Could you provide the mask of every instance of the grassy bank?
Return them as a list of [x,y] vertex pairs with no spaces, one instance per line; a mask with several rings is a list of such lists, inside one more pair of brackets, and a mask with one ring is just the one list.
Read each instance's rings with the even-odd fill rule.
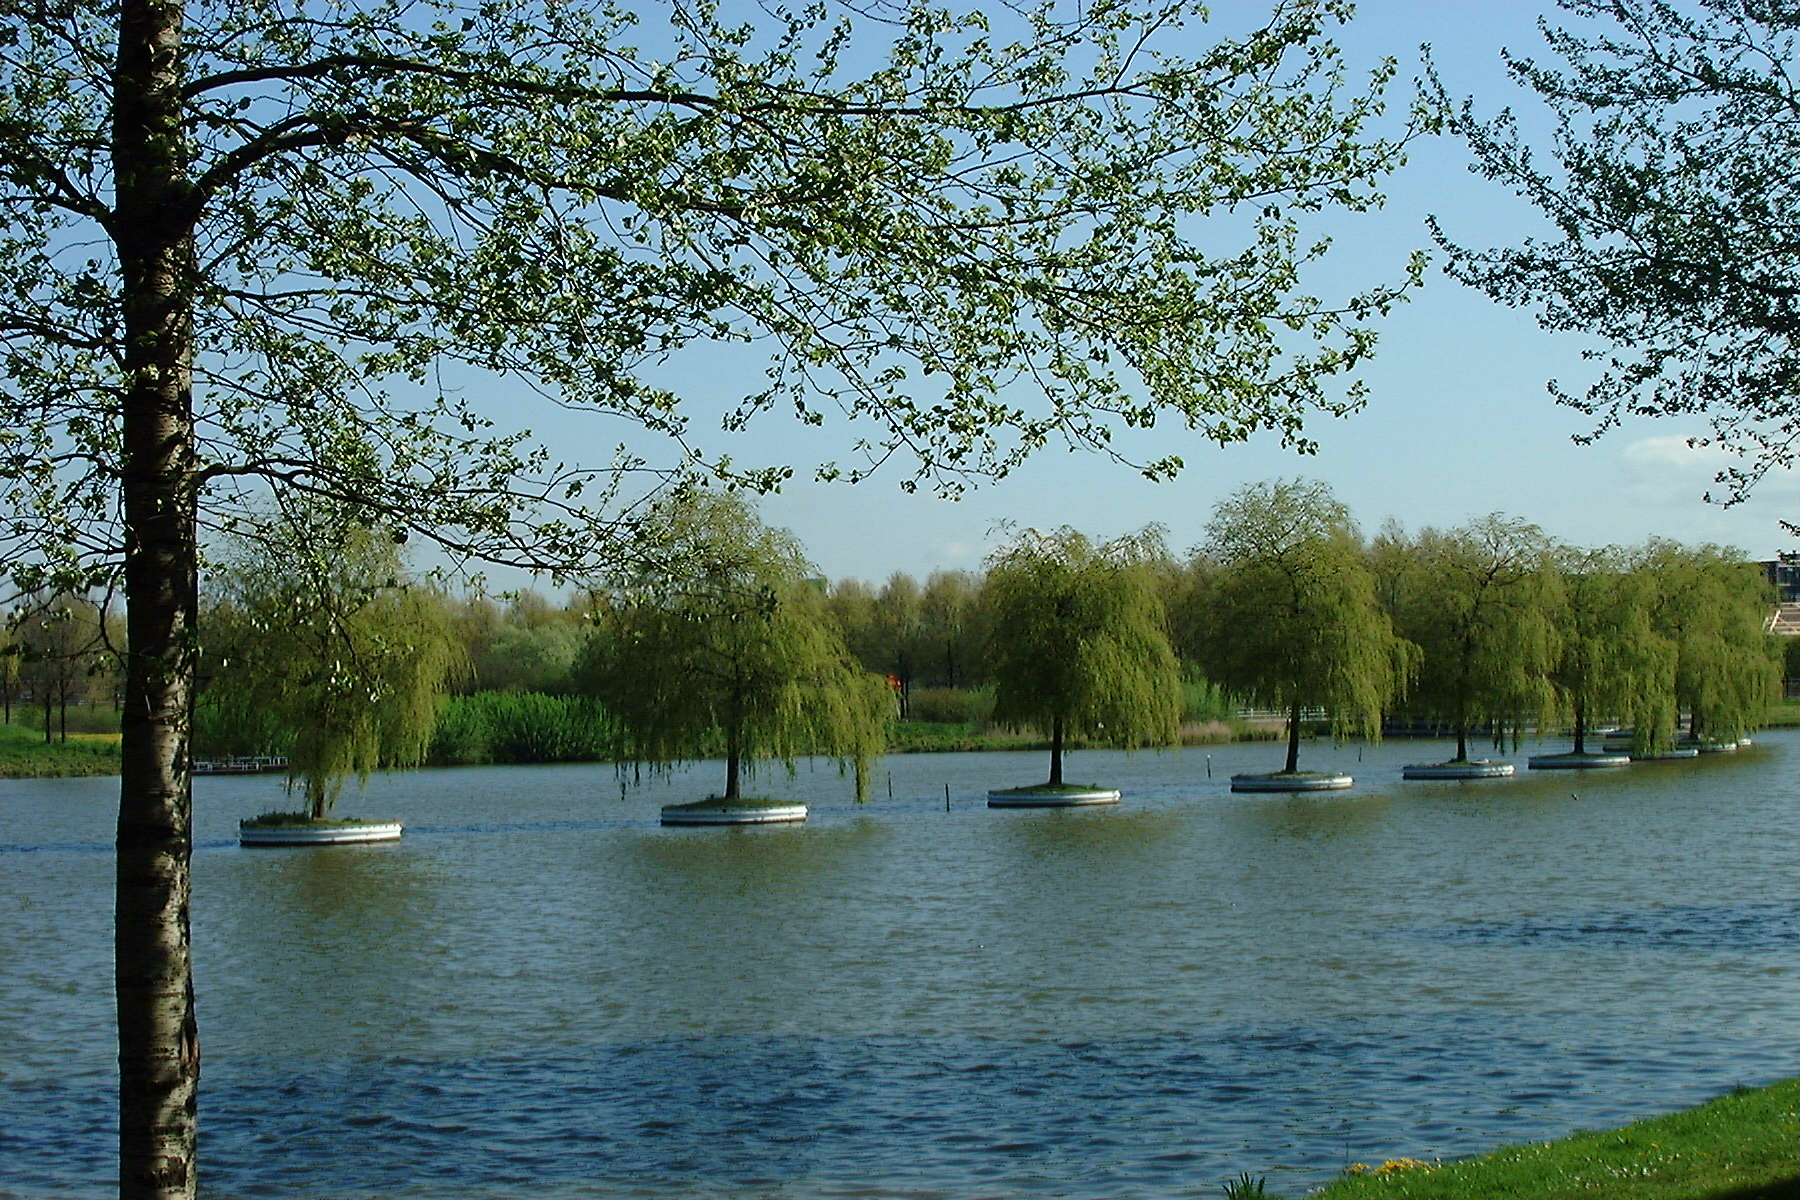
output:
[[1476,1158],[1434,1165],[1405,1158],[1377,1165],[1356,1165],[1342,1178],[1311,1195],[1312,1200],[1639,1200],[1795,1200],[1800,1197],[1800,1172],[1796,1148],[1800,1138],[1796,1081],[1790,1080],[1767,1088],[1736,1091],[1697,1108],[1641,1121],[1612,1131],[1583,1133],[1559,1140],[1507,1148]]
[[0,723],[0,778],[31,778],[110,775],[119,772],[118,734],[70,734],[68,741],[54,740],[46,744],[41,731]]

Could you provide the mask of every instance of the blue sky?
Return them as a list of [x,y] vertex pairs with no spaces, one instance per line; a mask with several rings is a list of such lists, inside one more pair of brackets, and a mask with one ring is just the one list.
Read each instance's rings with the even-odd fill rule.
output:
[[[1579,356],[1586,340],[1542,332],[1528,313],[1506,309],[1447,278],[1434,263],[1425,287],[1383,325],[1376,357],[1361,373],[1372,391],[1368,408],[1351,418],[1308,425],[1321,450],[1315,458],[1282,451],[1273,436],[1222,449],[1168,430],[1157,433],[1159,452],[1178,451],[1189,465],[1177,481],[1155,485],[1098,458],[1048,449],[1017,475],[953,503],[897,491],[898,474],[849,487],[795,486],[764,503],[765,516],[797,533],[825,575],[879,580],[897,569],[922,577],[935,568],[978,568],[999,519],[1037,527],[1069,524],[1102,538],[1160,521],[1178,552],[1198,543],[1213,503],[1247,482],[1301,474],[1328,482],[1369,533],[1391,516],[1409,528],[1448,526],[1496,510],[1532,521],[1557,538],[1584,545],[1639,543],[1652,536],[1736,546],[1758,558],[1795,547],[1777,523],[1800,516],[1800,480],[1792,474],[1765,480],[1752,502],[1728,510],[1701,500],[1718,462],[1684,444],[1701,426],[1667,420],[1634,422],[1585,447],[1570,440],[1588,419],[1550,399],[1545,381],[1579,382],[1592,370]],[[1499,64],[1502,45],[1536,54],[1542,45],[1533,4],[1363,0],[1353,25],[1338,37],[1352,63],[1392,53],[1406,81],[1418,75],[1418,45],[1428,43],[1452,92],[1473,95],[1484,113],[1512,103],[1524,118],[1534,102],[1514,89]],[[1388,207],[1374,219],[1349,218],[1336,233],[1344,267],[1392,275],[1412,247],[1429,245],[1424,217],[1435,212],[1451,235],[1479,245],[1542,229],[1531,208],[1468,171],[1462,143],[1448,136],[1416,143],[1407,168],[1388,183]],[[1232,2],[1214,8],[1219,28],[1255,7]]]
[[[1546,380],[1578,386],[1592,370],[1580,357],[1585,339],[1540,332],[1529,313],[1505,309],[1445,277],[1435,260],[1424,289],[1383,323],[1376,356],[1359,374],[1372,391],[1367,408],[1351,418],[1308,425],[1320,453],[1300,458],[1269,436],[1222,449],[1173,427],[1157,430],[1144,446],[1185,458],[1187,471],[1174,482],[1154,484],[1106,460],[1049,447],[1017,474],[953,502],[899,491],[905,471],[881,474],[855,486],[797,483],[763,503],[765,517],[797,534],[824,575],[879,581],[896,570],[922,578],[935,568],[978,568],[1001,520],[1042,527],[1068,524],[1102,538],[1161,522],[1178,553],[1196,545],[1214,503],[1247,482],[1300,474],[1327,481],[1371,534],[1390,516],[1412,530],[1498,512],[1536,522],[1554,537],[1582,545],[1639,543],[1652,536],[1736,546],[1758,559],[1795,546],[1777,523],[1800,515],[1800,480],[1792,474],[1765,480],[1752,502],[1729,510],[1701,501],[1718,463],[1684,444],[1702,425],[1663,421],[1631,423],[1589,446],[1572,443],[1588,419],[1552,401]],[[1410,250],[1429,245],[1425,216],[1435,213],[1452,236],[1470,245],[1501,243],[1543,228],[1531,208],[1468,171],[1462,143],[1446,136],[1416,143],[1408,167],[1388,182],[1388,207],[1373,216],[1333,219],[1341,279],[1398,278]],[[1352,25],[1337,37],[1352,65],[1391,54],[1401,61],[1398,103],[1420,70],[1419,45],[1427,42],[1452,93],[1472,95],[1486,114],[1511,103],[1527,118],[1536,101],[1514,89],[1499,63],[1501,46],[1536,54],[1543,45],[1534,21],[1552,3],[1426,3],[1419,0],[1364,0]],[[743,461],[807,461],[804,449],[782,440],[795,434],[772,427],[724,446]],[[1250,0],[1227,0],[1214,8],[1214,27],[1238,32],[1267,11]],[[669,383],[694,397],[717,391],[703,358]],[[824,434],[822,456],[842,455],[849,436],[841,428]],[[598,435],[594,447],[557,447],[567,457],[606,453]]]

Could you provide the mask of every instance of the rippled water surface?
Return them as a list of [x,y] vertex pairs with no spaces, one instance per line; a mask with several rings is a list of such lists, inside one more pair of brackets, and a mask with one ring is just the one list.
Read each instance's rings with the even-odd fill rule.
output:
[[[203,1046],[203,1193],[217,1197],[1102,1197],[1217,1196],[1220,1182],[1246,1169],[1293,1196],[1356,1160],[1450,1156],[1626,1119],[1794,1072],[1795,949],[1800,948],[1800,738],[1786,730],[1741,753],[1602,772],[1526,772],[1511,781],[1401,782],[1401,764],[1449,757],[1444,743],[1308,748],[1303,765],[1353,771],[1354,791],[1295,797],[1229,794],[1227,775],[1278,766],[1272,746],[1073,756],[1070,776],[1124,787],[1116,809],[988,811],[984,789],[1041,779],[1042,755],[934,755],[887,759],[863,808],[829,765],[762,781],[814,804],[805,827],[663,830],[656,810],[716,788],[717,764],[636,785],[604,767],[462,769],[377,777],[340,807],[409,823],[399,844],[300,850],[238,848],[234,822],[282,803],[276,779],[197,780],[194,925]],[[101,1195],[111,1181],[115,1074],[110,982],[111,836],[116,780],[0,782],[0,1197]]]

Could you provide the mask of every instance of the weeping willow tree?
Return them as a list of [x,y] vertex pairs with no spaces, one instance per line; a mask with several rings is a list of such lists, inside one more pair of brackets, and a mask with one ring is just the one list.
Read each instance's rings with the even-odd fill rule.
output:
[[1550,678],[1558,693],[1559,709],[1572,721],[1574,754],[1586,754],[1586,735],[1598,720],[1617,720],[1633,727],[1638,748],[1651,753],[1671,743],[1675,724],[1674,687],[1675,653],[1672,641],[1656,629],[1651,619],[1656,580],[1651,573],[1637,568],[1616,546],[1593,549],[1564,548],[1559,554],[1562,600],[1556,611],[1561,651]]
[[379,768],[416,765],[423,759],[450,683],[466,662],[439,594],[405,578],[399,548],[391,538],[324,513],[291,511],[231,543],[217,577],[205,656],[211,672],[203,693],[201,726],[252,732],[271,743],[264,752],[286,753],[291,779],[303,788],[305,816],[327,820],[345,781]]
[[680,572],[645,568],[618,580],[605,615],[583,654],[577,677],[604,702],[625,733],[628,759],[660,767],[721,753],[727,766],[723,802],[743,801],[743,776],[761,760],[779,760],[792,772],[799,756],[822,753],[854,771],[858,802],[866,799],[868,768],[885,747],[885,721],[894,706],[884,680],[860,667],[846,648],[804,554],[791,534],[765,526],[741,497],[698,491],[664,502],[651,520],[659,548],[655,560],[686,564]]
[[1067,526],[1051,532],[1024,530],[990,556],[983,596],[989,615],[988,661],[995,688],[995,720],[1012,728],[1031,727],[1051,735],[1049,786],[1062,786],[1064,742],[1073,735],[1125,748],[1172,743],[1178,734],[1183,699],[1179,668],[1166,630],[1166,617],[1154,566],[1167,560],[1159,532],[1151,529],[1098,545]]
[[1663,539],[1653,539],[1637,554],[1637,568],[1652,580],[1650,622],[1671,645],[1674,653],[1673,700],[1677,713],[1687,713],[1687,736],[1695,740],[1735,740],[1759,727],[1771,702],[1779,697],[1780,662],[1773,638],[1766,631],[1766,621],[1775,601],[1761,568],[1735,552],[1708,545],[1691,548]]
[[1233,693],[1288,714],[1288,737],[1284,773],[1297,773],[1301,724],[1305,708],[1322,707],[1335,738],[1361,735],[1378,741],[1383,710],[1404,692],[1417,663],[1417,647],[1397,635],[1377,599],[1375,581],[1350,514],[1323,482],[1296,480],[1251,484],[1217,504],[1207,528],[1208,542],[1204,550],[1220,567],[1212,589],[1213,610],[1200,644],[1208,676]]
[[1511,736],[1515,745],[1524,722],[1545,723],[1554,711],[1555,693],[1549,678],[1559,648],[1554,616],[1559,581],[1550,559],[1551,543],[1537,526],[1492,514],[1446,532],[1425,530],[1412,542],[1406,581],[1400,586],[1392,608],[1399,632],[1420,647],[1421,659],[1409,706],[1451,724],[1457,739],[1456,763],[1468,761],[1468,731],[1484,724],[1492,727],[1496,746]]

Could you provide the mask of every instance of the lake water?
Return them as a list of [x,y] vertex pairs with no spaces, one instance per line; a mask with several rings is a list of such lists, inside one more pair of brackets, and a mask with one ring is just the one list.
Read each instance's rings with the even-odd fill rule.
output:
[[[1800,945],[1800,737],[1780,730],[1740,753],[1602,772],[1531,772],[1495,782],[1402,782],[1401,764],[1449,757],[1445,742],[1305,747],[1302,766],[1352,770],[1355,790],[1307,796],[1231,795],[1227,775],[1279,766],[1279,746],[1242,745],[1159,754],[1076,753],[1068,777],[1123,787],[1117,808],[989,811],[984,790],[1043,778],[1043,754],[918,755],[884,760],[863,808],[830,764],[765,775],[762,790],[811,800],[803,828],[661,829],[658,806],[696,798],[723,782],[717,763],[634,785],[607,767],[475,768],[377,776],[339,810],[409,822],[399,844],[304,850],[238,848],[234,822],[281,804],[278,779],[197,780],[194,934],[203,1048],[202,1193],[209,1197],[784,1197],[1202,1197],[1244,1170],[1293,1198],[1355,1161],[1456,1156],[1666,1110],[1793,1073],[1800,1062],[1795,951]],[[100,1196],[112,1180],[115,1070],[110,987],[111,833],[117,780],[0,781],[0,1197]]]

